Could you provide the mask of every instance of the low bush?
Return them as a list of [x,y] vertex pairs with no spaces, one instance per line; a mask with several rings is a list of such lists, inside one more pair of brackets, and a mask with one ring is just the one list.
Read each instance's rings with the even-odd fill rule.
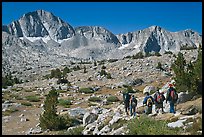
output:
[[25,92],[32,92],[34,90],[28,89],[26,89]]
[[58,102],[59,105],[66,107],[70,107],[71,103],[72,105],[71,100],[69,100],[59,99]]
[[59,132],[58,134],[61,135],[82,135],[82,130],[83,132],[84,128],[83,126],[78,126],[74,128],[67,131],[67,130]]
[[21,105],[27,106],[31,106],[33,105],[29,102],[22,102]]
[[110,126],[111,129],[115,129],[115,130],[123,126],[125,125],[123,124],[127,124],[127,120],[119,119],[118,122],[112,123],[114,124]]
[[118,97],[116,96],[109,96],[107,99],[108,102],[115,102],[119,101]]
[[64,93],[68,91],[64,90],[56,90],[56,92],[60,93]]
[[88,103],[89,108],[91,106],[97,106],[97,104],[89,102]]
[[101,100],[101,98],[97,97],[91,97],[87,100],[94,102],[100,102]]
[[193,124],[186,129],[189,133],[190,132],[191,135],[202,135],[202,133],[197,131],[202,131],[202,119],[200,118],[196,119],[194,119],[192,120]]
[[94,93],[94,91],[90,88],[80,88],[79,91],[80,93],[91,94],[89,93]]
[[15,108],[11,108],[9,109],[5,110],[7,111],[2,112],[3,117],[4,116],[7,116],[12,115],[10,114],[18,111],[19,111],[19,110]]
[[68,82],[68,80],[66,79],[58,79],[57,82],[57,84],[62,84],[60,83],[64,84],[67,84]]
[[123,93],[127,93],[125,92],[132,93],[136,93],[135,89],[134,91],[133,88],[130,86],[126,86],[126,89],[123,90]]
[[39,102],[40,101],[39,97],[35,96],[27,96],[25,97],[28,101],[33,102]]
[[171,129],[172,128],[167,127],[167,122],[165,121],[154,120],[154,119],[145,115],[142,115],[138,118],[132,119],[127,123],[128,133],[130,135],[176,135],[180,133],[179,130],[180,130],[179,128],[175,128]]

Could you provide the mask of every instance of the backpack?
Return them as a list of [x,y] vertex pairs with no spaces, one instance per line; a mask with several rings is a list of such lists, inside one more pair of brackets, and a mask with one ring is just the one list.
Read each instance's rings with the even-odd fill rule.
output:
[[174,89],[172,91],[171,89],[170,95],[172,100],[176,102],[178,98],[178,95]]
[[148,107],[152,107],[153,103],[152,99],[150,98],[152,97],[148,97],[147,101],[147,105]]
[[163,101],[163,99],[162,94],[158,93],[157,96],[156,100],[158,103],[162,103]]
[[124,97],[124,101],[127,102],[129,102],[130,98],[130,95],[127,93],[125,93]]
[[132,98],[131,102],[132,100],[132,106],[137,106],[137,101],[135,97],[133,98]]

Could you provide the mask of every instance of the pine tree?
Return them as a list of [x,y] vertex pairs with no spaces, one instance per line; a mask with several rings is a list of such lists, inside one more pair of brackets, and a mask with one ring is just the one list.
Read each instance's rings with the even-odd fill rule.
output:
[[63,70],[62,75],[64,80],[65,78],[68,72],[69,73],[70,73],[70,69],[67,67],[66,66]]
[[197,93],[202,94],[202,53],[201,44],[198,49],[198,54],[197,59],[194,66],[195,69],[194,70],[195,77],[196,89]]
[[187,81],[186,79],[186,84],[188,88],[189,93],[190,92],[193,92],[197,90],[196,86],[197,88],[196,84],[197,86],[196,81],[195,72],[194,65],[190,62],[187,66],[186,73],[186,77]]
[[202,80],[202,50],[200,45],[198,51],[198,55],[197,59],[195,63],[195,73],[196,77],[198,80]]
[[61,79],[61,76],[62,74],[59,68],[58,67],[55,71],[55,78]]
[[58,94],[55,89],[52,89],[47,96],[45,101],[44,108],[44,112],[40,117],[40,127],[45,130],[45,129],[56,130],[62,129],[65,128],[66,124],[64,119],[56,114],[57,110],[58,96]]
[[186,84],[187,79],[185,71],[186,62],[184,56],[183,58],[183,54],[180,52],[179,52],[174,63],[172,64],[172,68],[176,76],[175,79],[176,84],[175,86],[178,91],[186,91],[188,90],[188,86]]
[[164,70],[162,67],[161,61],[160,63],[159,61],[156,67],[156,69]]
[[94,66],[97,66],[97,64],[95,60],[94,62]]
[[87,73],[86,68],[86,66],[84,66],[84,73]]
[[202,52],[200,47],[198,50],[198,55],[197,59],[195,63],[190,62],[189,64],[186,64],[186,62],[184,58],[182,53],[179,52],[177,57],[176,58],[175,62],[172,64],[172,68],[176,76],[175,77],[176,87],[178,91],[188,91],[194,94],[200,93],[202,94],[202,58]]

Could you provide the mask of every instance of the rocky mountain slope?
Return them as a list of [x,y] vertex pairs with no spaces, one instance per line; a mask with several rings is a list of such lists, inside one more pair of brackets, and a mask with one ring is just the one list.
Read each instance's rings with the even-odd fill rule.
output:
[[9,72],[16,72],[15,75],[26,74],[23,76],[28,76],[33,73],[34,74],[57,67],[67,65],[69,61],[93,60],[116,59],[122,59],[127,56],[134,55],[139,52],[159,52],[162,54],[168,51],[175,53],[181,50],[182,47],[191,48],[199,47],[197,46],[202,43],[202,38],[198,33],[191,30],[187,30],[178,32],[170,32],[158,26],[152,26],[146,29],[134,32],[129,32],[126,34],[115,35],[107,29],[97,26],[81,26],[74,28],[63,20],[49,12],[42,10],[37,10],[37,11],[26,13],[19,20],[11,22],[11,24],[2,26],[2,59],[3,75]]
[[166,51],[177,52],[184,47],[195,47],[195,48],[199,46],[199,44],[202,44],[202,38],[198,33],[191,30],[187,30],[176,32],[170,32],[158,26],[152,26],[146,29],[133,32],[129,32],[125,34],[122,34],[116,35],[123,46],[119,48],[122,49],[126,49],[126,48],[135,50],[135,52],[141,51],[144,52],[156,52],[165,53]]
[[[174,75],[169,69],[170,65],[175,59],[172,54],[165,54],[162,56],[152,56],[142,59],[124,59],[112,62],[106,61],[102,64],[97,63],[97,67],[92,64],[80,64],[80,62],[68,65],[69,68],[79,65],[81,67],[86,66],[86,73],[82,70],[73,71],[67,74],[67,78],[71,85],[70,89],[67,84],[57,84],[57,79],[54,78],[50,79],[39,77],[37,80],[20,84],[16,84],[12,87],[2,90],[2,135],[26,135],[30,134],[49,135],[59,135],[71,133],[71,130],[81,128],[81,133],[84,135],[126,135],[129,131],[127,127],[130,122],[135,119],[139,120],[143,115],[144,107],[141,105],[144,98],[143,91],[147,86],[158,87],[165,92]],[[193,97],[186,92],[179,92],[179,100],[176,109],[176,114],[169,113],[169,104],[164,102],[164,114],[156,114],[153,107],[153,114],[149,115],[148,117],[158,120],[167,121],[168,128],[176,132],[175,134],[184,135],[193,134],[202,134],[202,123],[197,124],[197,121],[202,121],[202,97]],[[60,115],[68,115],[79,120],[77,124],[63,131],[43,131],[39,126],[39,117],[43,110],[43,106],[46,96],[51,89],[52,86],[58,90],[60,100],[70,100],[72,105],[67,106],[57,105],[57,113]],[[124,89],[123,85],[128,85],[132,86],[135,93],[132,93],[138,98],[137,114],[136,118],[126,115],[122,101],[122,92]],[[187,61],[188,62],[196,58],[197,54],[197,50],[188,50],[186,51],[182,51]],[[112,80],[99,74],[103,65],[106,71],[112,75]],[[77,91],[80,89],[90,87],[95,92],[86,94]],[[111,102],[108,101],[110,96],[116,96],[119,100]],[[160,61],[164,70],[159,70],[155,68]],[[90,100],[94,97],[101,99],[101,101],[96,102]],[[35,97],[39,100],[36,101],[30,100],[30,96]]]

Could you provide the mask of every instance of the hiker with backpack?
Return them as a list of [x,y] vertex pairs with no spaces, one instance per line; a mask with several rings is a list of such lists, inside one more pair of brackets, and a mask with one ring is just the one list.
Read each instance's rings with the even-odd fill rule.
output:
[[129,92],[125,92],[124,94],[123,92],[123,98],[125,109],[126,114],[129,115],[128,113],[130,100],[130,96]]
[[152,108],[154,101],[153,97],[150,95],[149,96],[149,92],[145,92],[145,96],[146,95],[143,101],[143,105],[147,106],[146,107],[145,112],[147,114],[151,114],[152,112]]
[[132,116],[133,114],[134,118],[136,116],[136,112],[137,100],[133,94],[130,99],[130,115]]
[[166,104],[168,100],[170,104],[170,113],[175,113],[173,114],[177,113],[175,111],[175,103],[176,103],[178,99],[178,95],[175,88],[174,88],[172,84],[169,84],[169,89],[167,90],[166,99]]
[[157,90],[155,94],[154,95],[155,109],[156,113],[159,113],[160,108],[162,111],[163,114],[164,112],[163,107],[163,103],[165,99],[164,94],[163,96],[163,92],[160,91],[162,90]]

